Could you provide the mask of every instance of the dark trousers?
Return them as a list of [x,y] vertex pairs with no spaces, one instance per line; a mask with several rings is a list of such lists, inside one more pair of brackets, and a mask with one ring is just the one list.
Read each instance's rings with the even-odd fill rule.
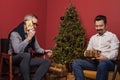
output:
[[38,66],[38,67],[32,80],[41,80],[42,78],[45,74],[49,68],[50,67],[50,63],[51,63],[49,59],[37,58],[32,58],[30,54],[31,53],[21,53],[23,54],[18,54],[13,56],[13,64],[19,64],[21,73],[23,77],[23,80],[30,80],[29,76],[30,70],[30,68],[34,66]]

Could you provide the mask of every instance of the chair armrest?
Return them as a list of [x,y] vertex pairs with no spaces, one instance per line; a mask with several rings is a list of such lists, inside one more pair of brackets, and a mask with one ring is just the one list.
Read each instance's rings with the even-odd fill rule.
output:
[[6,53],[2,53],[2,58],[9,59],[13,57],[11,55]]

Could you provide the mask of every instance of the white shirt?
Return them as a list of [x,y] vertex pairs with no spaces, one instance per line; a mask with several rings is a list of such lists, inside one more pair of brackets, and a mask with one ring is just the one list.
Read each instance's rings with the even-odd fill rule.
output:
[[114,33],[107,31],[102,35],[101,36],[98,34],[96,34],[91,37],[88,45],[87,50],[95,49],[96,50],[100,50],[103,56],[107,57],[107,58],[112,60],[116,59],[117,55],[118,55],[119,41],[117,37]]

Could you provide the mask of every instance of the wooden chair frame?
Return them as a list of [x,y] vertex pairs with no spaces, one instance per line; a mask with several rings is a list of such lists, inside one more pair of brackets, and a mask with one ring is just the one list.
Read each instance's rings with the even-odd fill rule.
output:
[[0,67],[1,65],[0,71],[2,74],[2,71],[3,59],[8,59],[9,63],[9,76],[10,80],[12,80],[13,77],[12,72],[13,74],[12,69],[12,56],[8,54],[4,53],[2,53],[1,62],[0,63],[1,63]]

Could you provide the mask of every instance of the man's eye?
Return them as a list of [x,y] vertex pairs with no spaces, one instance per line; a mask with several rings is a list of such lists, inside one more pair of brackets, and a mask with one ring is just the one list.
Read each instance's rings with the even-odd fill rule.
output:
[[97,27],[101,27],[105,25],[103,25],[94,25]]
[[38,24],[37,23],[33,23],[34,26],[38,26]]

